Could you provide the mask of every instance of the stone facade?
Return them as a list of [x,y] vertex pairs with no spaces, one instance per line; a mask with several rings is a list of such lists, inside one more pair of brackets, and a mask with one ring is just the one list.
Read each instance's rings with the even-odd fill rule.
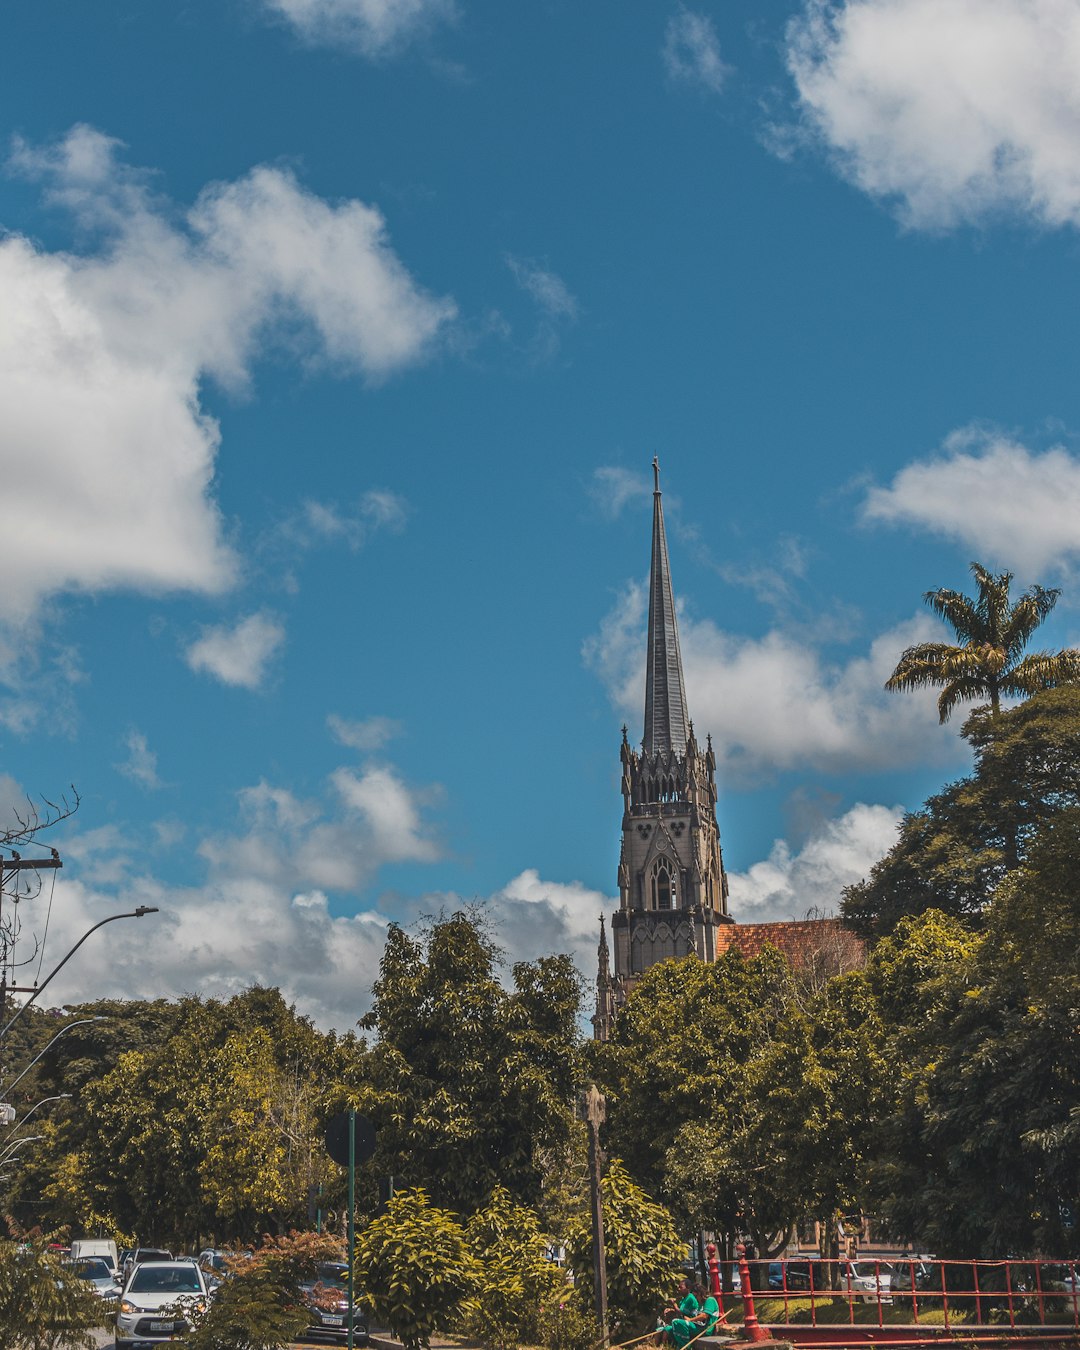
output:
[[620,905],[612,920],[614,975],[610,967],[606,933],[602,927],[597,980],[597,1009],[593,1021],[596,1038],[607,1039],[615,1016],[637,977],[657,962],[694,953],[706,962],[715,960],[720,949],[718,930],[731,922],[716,812],[715,758],[709,738],[704,749],[699,746],[688,714],[657,467],[654,459],[654,497],[644,734],[640,750],[631,748],[624,725],[621,750],[623,811],[621,855],[618,870]]

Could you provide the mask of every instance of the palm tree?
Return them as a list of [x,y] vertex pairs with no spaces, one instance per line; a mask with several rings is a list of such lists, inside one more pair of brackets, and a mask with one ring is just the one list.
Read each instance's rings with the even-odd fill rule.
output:
[[992,574],[975,561],[970,566],[979,588],[976,600],[946,587],[925,593],[924,601],[955,630],[960,645],[922,642],[905,650],[884,688],[891,690],[908,690],[932,685],[943,687],[938,702],[939,722],[946,723],[957,701],[987,698],[995,715],[999,712],[1001,697],[1025,697],[1043,689],[1080,680],[1080,649],[1022,654],[1032,634],[1054,608],[1061,591],[1033,585],[1011,606],[1008,599],[1012,573]]

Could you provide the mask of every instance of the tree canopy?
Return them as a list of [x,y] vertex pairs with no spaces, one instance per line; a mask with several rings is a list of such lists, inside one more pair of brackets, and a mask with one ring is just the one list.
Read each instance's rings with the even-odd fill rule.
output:
[[996,715],[1003,697],[1026,697],[1038,691],[1080,678],[1080,650],[1023,654],[1031,638],[1055,606],[1061,591],[1033,585],[1010,605],[1011,572],[994,575],[977,562],[970,563],[979,590],[975,598],[945,587],[927,592],[923,600],[955,631],[958,643],[919,643],[905,650],[885,687],[891,691],[936,686],[942,689],[938,702],[939,721],[946,722],[958,702],[987,700]]

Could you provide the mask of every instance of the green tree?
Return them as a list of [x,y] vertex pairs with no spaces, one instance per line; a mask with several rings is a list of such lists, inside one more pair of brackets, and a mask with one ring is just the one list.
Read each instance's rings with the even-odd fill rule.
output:
[[568,956],[554,956],[513,966],[513,989],[507,992],[497,977],[499,951],[475,918],[459,912],[433,924],[424,941],[391,926],[375,986],[374,1008],[361,1024],[379,1036],[365,1063],[366,1076],[349,1100],[377,1123],[379,1147],[373,1170],[422,1187],[437,1201],[466,1212],[483,1203],[497,1185],[504,1185],[519,1201],[534,1205],[543,1189],[545,1160],[569,1143],[573,1120],[572,1105],[578,1075],[580,980]]
[[357,1235],[355,1262],[355,1282],[377,1318],[385,1322],[408,1350],[426,1350],[433,1332],[452,1326],[482,1281],[484,1269],[467,1242],[464,1231],[452,1213],[432,1206],[422,1188],[401,1192],[390,1201],[383,1214]]
[[884,1012],[895,1018],[893,1042],[899,1067],[895,1108],[882,1119],[871,1177],[876,1207],[897,1236],[914,1235],[945,1255],[1020,1255],[1071,1249],[1075,1246],[1080,1211],[1080,1074],[1076,1053],[1076,1009],[1080,1004],[1080,957],[1073,939],[1080,916],[1075,880],[1080,868],[1080,809],[1069,807],[1038,829],[1022,865],[1006,876],[988,909],[982,934],[972,937],[935,912],[907,920],[874,950],[868,973]]
[[104,1316],[101,1302],[86,1282],[72,1278],[57,1253],[49,1251],[49,1236],[20,1234],[20,1240],[0,1240],[0,1346],[5,1350],[91,1350],[96,1342],[90,1331],[103,1325]]
[[[613,1332],[639,1325],[657,1312],[671,1292],[674,1273],[686,1252],[686,1244],[679,1239],[670,1212],[650,1198],[632,1178],[619,1159],[612,1158],[601,1181],[601,1198],[604,1222],[609,1320]],[[578,1289],[592,1290],[593,1270],[591,1221],[584,1213],[571,1227],[568,1250]]]
[[921,809],[904,817],[896,844],[863,881],[844,890],[842,908],[846,922],[863,937],[889,933],[903,916],[933,908],[975,924],[1006,873],[1023,863],[1033,837],[1058,812],[1080,804],[1080,687],[1072,685],[1042,692],[995,716],[985,707],[969,716],[962,733],[975,751],[974,772],[931,797]]
[[1002,697],[1021,697],[1080,678],[1080,650],[1023,654],[1032,635],[1053,609],[1061,591],[1033,585],[1011,605],[1009,595],[1012,573],[992,574],[975,561],[970,567],[979,589],[975,599],[946,587],[924,593],[924,600],[955,632],[958,643],[920,643],[905,650],[885,686],[888,690],[905,690],[933,686],[942,687],[938,702],[939,720],[944,724],[959,701],[988,699],[993,713],[998,714]]
[[[719,1234],[752,1231],[761,1248],[798,1216],[797,1200],[778,1191],[760,1143],[767,1130],[760,1063],[798,1002],[790,970],[782,954],[770,948],[749,961],[733,950],[711,965],[692,958],[661,963],[643,974],[620,1014],[610,1043],[593,1048],[597,1078],[608,1098],[607,1148],[622,1157],[633,1176],[675,1209],[688,1232],[707,1225]],[[695,1177],[694,1160],[698,1148],[708,1153]]]

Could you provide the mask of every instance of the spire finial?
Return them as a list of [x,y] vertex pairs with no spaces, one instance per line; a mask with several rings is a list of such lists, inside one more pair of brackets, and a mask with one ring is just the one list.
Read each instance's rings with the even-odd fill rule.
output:
[[654,456],[652,464],[654,475],[654,492],[659,494],[660,490],[660,476],[658,456]]

